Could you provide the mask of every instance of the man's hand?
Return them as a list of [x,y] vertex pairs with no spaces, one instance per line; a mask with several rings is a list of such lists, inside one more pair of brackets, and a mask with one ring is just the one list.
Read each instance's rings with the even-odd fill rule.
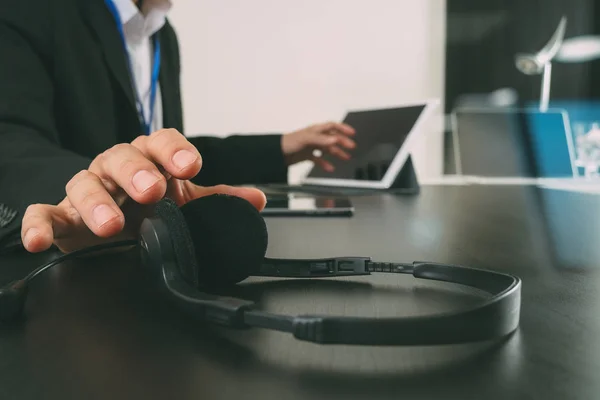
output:
[[66,184],[66,197],[57,205],[38,204],[29,206],[23,218],[21,235],[24,246],[29,252],[38,252],[48,249],[53,243],[65,253],[105,241],[136,237],[143,218],[150,212],[150,206],[166,196],[172,199],[180,206],[199,197],[220,193],[238,196],[247,200],[260,210],[266,205],[265,195],[260,190],[227,186],[199,187],[188,181],[200,171],[202,162],[199,152],[184,136],[174,129],[164,129],[147,136],[140,136],[130,144],[119,144],[101,154],[93,160],[88,169],[78,173]]
[[301,161],[310,160],[328,172],[332,172],[334,168],[332,164],[326,161],[318,155],[314,155],[316,150],[323,154],[327,153],[344,160],[350,159],[350,155],[346,150],[355,148],[355,143],[350,137],[355,134],[354,129],[346,124],[340,123],[330,122],[328,123],[314,125],[304,129],[291,133],[282,136],[282,150],[288,164],[291,165]]

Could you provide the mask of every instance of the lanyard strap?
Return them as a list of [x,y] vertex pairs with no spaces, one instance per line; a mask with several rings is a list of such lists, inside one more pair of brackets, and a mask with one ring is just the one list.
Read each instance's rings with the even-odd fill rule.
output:
[[109,10],[115,19],[117,26],[120,35],[127,60],[138,112],[138,117],[142,126],[144,135],[149,135],[151,132],[151,127],[154,114],[155,103],[160,69],[160,63],[161,55],[160,42],[157,35],[154,35],[153,40],[154,50],[152,72],[151,76],[150,97],[150,111],[149,120],[146,119],[143,104],[136,88],[132,64],[127,48],[123,24],[118,10],[113,0],[104,0]]

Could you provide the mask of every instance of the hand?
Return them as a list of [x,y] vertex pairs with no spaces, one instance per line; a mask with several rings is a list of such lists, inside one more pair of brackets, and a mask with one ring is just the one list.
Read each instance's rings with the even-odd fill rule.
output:
[[200,171],[202,162],[199,152],[184,136],[174,129],[156,131],[148,136],[140,136],[130,144],[119,144],[104,152],[94,159],[87,170],[82,170],[71,179],[66,186],[66,197],[57,205],[38,204],[29,206],[23,218],[21,235],[24,246],[29,252],[39,252],[47,249],[54,243],[63,253],[108,241],[136,237],[143,218],[149,214],[152,205],[167,196],[180,206],[194,199],[212,194],[221,193],[242,197],[250,202],[259,210],[264,208],[266,201],[264,193],[255,189],[225,186],[201,187],[188,181]]
[[291,133],[282,136],[282,150],[288,165],[307,160],[311,160],[317,165],[329,172],[334,171],[334,166],[319,156],[315,155],[315,150],[319,150],[323,154],[327,153],[343,160],[348,160],[351,156],[345,149],[354,149],[357,144],[349,137],[355,135],[355,130],[346,124],[340,123],[331,122],[327,123],[314,125],[304,129]]

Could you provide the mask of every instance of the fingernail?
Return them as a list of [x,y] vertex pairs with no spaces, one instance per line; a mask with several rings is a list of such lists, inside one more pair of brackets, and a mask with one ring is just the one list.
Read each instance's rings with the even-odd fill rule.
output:
[[40,232],[37,228],[30,228],[26,233],[24,237],[24,243],[26,247],[29,247],[30,242],[37,236],[41,233]]
[[178,169],[183,169],[187,167],[196,161],[197,155],[190,151],[186,150],[180,150],[172,157],[172,161]]
[[138,192],[143,193],[149,189],[158,182],[159,178],[151,172],[145,170],[141,170],[134,175],[132,181],[133,185]]
[[109,206],[101,204],[97,206],[93,209],[93,214],[92,212],[94,222],[96,223],[98,227],[101,227],[117,216],[117,215]]

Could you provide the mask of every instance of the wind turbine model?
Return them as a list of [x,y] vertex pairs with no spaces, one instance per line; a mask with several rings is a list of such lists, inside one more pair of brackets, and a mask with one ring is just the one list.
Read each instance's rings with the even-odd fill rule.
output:
[[540,110],[544,112],[547,111],[549,102],[551,82],[552,61],[561,48],[565,34],[567,19],[563,16],[560,21],[558,27],[549,41],[540,51],[534,54],[526,53],[520,53],[516,55],[515,60],[517,69],[527,75],[543,75],[542,80],[540,104]]

